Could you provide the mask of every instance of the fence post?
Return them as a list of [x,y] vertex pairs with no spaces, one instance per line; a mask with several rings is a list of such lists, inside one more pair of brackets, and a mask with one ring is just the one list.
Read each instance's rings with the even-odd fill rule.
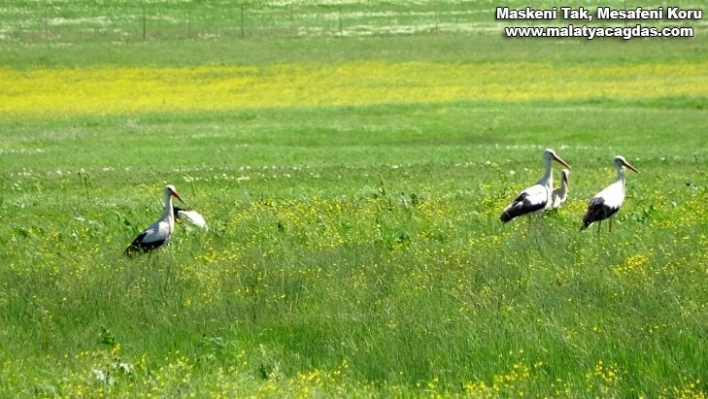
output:
[[49,38],[48,23],[48,9],[45,9],[44,18],[44,36],[45,40]]
[[288,7],[289,27],[288,26],[289,35],[292,36],[296,36],[296,31],[294,22],[293,11],[293,5],[289,3]]
[[143,0],[142,4],[143,8],[142,19],[142,39],[145,40],[146,38],[146,10],[145,1]]
[[244,36],[244,6],[242,2],[240,4],[240,32],[242,39]]
[[341,4],[338,8],[338,14],[339,30],[340,36],[343,35],[343,26],[342,15],[342,11]]

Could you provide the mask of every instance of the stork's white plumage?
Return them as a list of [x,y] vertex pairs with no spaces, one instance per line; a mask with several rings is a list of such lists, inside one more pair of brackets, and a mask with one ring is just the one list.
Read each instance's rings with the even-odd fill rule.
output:
[[616,156],[614,159],[614,166],[617,172],[617,179],[599,193],[589,202],[588,209],[583,218],[583,225],[580,230],[588,228],[593,222],[598,222],[598,233],[600,230],[601,221],[609,218],[609,231],[612,231],[612,218],[620,209],[623,203],[625,196],[625,181],[624,166],[637,173],[639,173],[636,168],[626,161],[623,156]]
[[569,186],[569,173],[570,173],[568,169],[562,169],[561,174],[561,187],[554,189],[551,195],[551,209],[557,209],[561,206],[566,202]]
[[193,210],[190,210],[177,207],[173,207],[174,215],[175,219],[179,220],[183,220],[199,227],[205,230],[208,230],[208,227],[204,218],[201,214]]
[[138,235],[130,245],[126,248],[125,253],[130,256],[139,252],[148,252],[169,243],[174,227],[174,213],[172,199],[173,196],[183,202],[176,189],[173,185],[167,185],[164,189],[164,197],[165,207],[161,217]]
[[519,194],[514,201],[505,208],[500,218],[504,224],[516,217],[549,209],[551,204],[550,200],[552,188],[552,160],[558,162],[567,168],[571,167],[551,149],[546,149],[543,154],[543,158],[545,166],[545,172],[542,178],[534,185],[526,189]]

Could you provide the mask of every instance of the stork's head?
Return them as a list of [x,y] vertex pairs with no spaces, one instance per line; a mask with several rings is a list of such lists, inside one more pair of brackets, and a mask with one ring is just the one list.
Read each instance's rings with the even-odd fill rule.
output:
[[563,183],[567,186],[569,185],[569,173],[570,173],[568,169],[562,169],[561,172],[561,178]]
[[168,196],[172,196],[176,198],[182,202],[184,202],[181,198],[174,185],[168,185],[166,186],[165,187],[165,193],[166,197]]
[[543,154],[544,160],[548,165],[553,160],[554,160],[569,169],[571,168],[567,163],[556,154],[554,150],[550,149],[546,149]]
[[633,171],[636,173],[640,173],[639,172],[634,166],[627,162],[625,158],[623,156],[619,155],[614,158],[614,164],[616,169],[619,170],[624,166]]

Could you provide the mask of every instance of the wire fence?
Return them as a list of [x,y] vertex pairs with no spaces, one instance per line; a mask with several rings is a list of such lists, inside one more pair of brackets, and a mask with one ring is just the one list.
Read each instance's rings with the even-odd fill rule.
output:
[[[362,36],[431,33],[501,34],[504,23],[495,20],[495,8],[501,4],[492,0],[376,0],[339,0],[319,1],[297,0],[265,1],[189,0],[144,0],[140,1],[118,0],[67,0],[21,1],[17,0],[0,7],[0,41],[15,41],[24,42],[36,40],[73,41],[119,41],[164,39],[231,37],[235,38],[333,36]],[[537,9],[559,7],[558,0],[537,0],[532,6]],[[640,5],[645,8],[665,6],[665,0],[643,0]],[[635,7],[636,0],[615,0],[607,2],[620,7]],[[505,0],[503,6],[524,8],[529,5],[521,0]],[[676,0],[677,4],[683,7],[704,8],[693,0]],[[525,21],[526,25],[559,23],[559,21],[541,22]]]
[[64,41],[83,40],[130,40],[202,37],[229,37],[366,36],[386,34],[410,34],[492,30],[498,25],[493,21],[494,7],[460,3],[429,1],[418,3],[383,3],[377,2],[274,5],[270,3],[252,2],[213,4],[207,2],[188,5],[141,2],[123,3],[121,7],[115,6],[90,7],[90,3],[82,2],[86,6],[68,5],[61,7],[30,7],[5,10],[7,16],[0,24],[0,40],[22,41],[47,39]]

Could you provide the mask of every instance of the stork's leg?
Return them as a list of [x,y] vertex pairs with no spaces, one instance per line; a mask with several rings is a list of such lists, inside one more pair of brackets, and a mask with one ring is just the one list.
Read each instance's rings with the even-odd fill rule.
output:
[[527,234],[530,233],[531,229],[532,221],[532,215],[529,215],[529,217],[527,217],[528,221],[528,227]]
[[608,230],[611,234],[612,230],[612,222],[613,218],[610,218],[609,223],[609,230]]
[[602,220],[598,221],[598,227],[597,232],[599,236],[600,232]]
[[535,219],[534,223],[535,229],[537,232],[541,225],[541,213],[535,213],[535,214],[531,216]]

